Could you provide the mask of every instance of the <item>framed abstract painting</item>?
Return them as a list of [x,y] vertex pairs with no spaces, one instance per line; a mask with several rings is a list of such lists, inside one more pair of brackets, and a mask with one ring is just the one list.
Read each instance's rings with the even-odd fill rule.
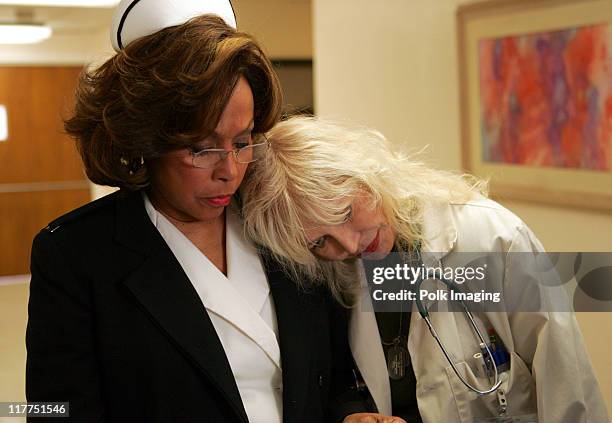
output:
[[460,7],[457,11],[461,109],[463,165],[468,172],[491,179],[491,193],[495,198],[524,200],[612,211],[612,2],[607,0],[498,0],[472,3]]

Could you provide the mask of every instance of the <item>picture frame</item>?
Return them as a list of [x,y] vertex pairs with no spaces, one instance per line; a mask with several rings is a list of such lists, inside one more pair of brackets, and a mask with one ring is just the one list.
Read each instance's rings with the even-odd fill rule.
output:
[[[600,43],[606,47],[612,65],[612,6],[608,0],[486,0],[460,6],[457,10],[458,67],[459,71],[462,163],[464,170],[481,178],[489,178],[491,197],[500,200],[517,200],[605,211],[612,211],[612,118],[603,116],[604,122],[598,122],[607,132],[597,131],[595,152],[581,150],[586,142],[576,138],[583,133],[569,127],[567,112],[562,117],[562,122],[550,113],[554,121],[544,122],[537,142],[532,142],[528,124],[511,121],[509,111],[499,112],[493,104],[509,107],[507,100],[490,103],[491,81],[486,72],[491,54],[490,43],[514,42],[522,47],[517,56],[530,48],[539,49],[534,37],[568,40],[587,31],[599,31],[598,52]],[[528,104],[521,104],[522,97],[511,97],[524,117],[537,112]],[[599,83],[605,85],[603,92],[612,104],[612,77],[598,77]],[[540,99],[540,103],[559,101],[553,90],[551,95]],[[519,79],[536,70],[532,69],[515,71]],[[518,135],[507,135],[508,130],[525,132]],[[568,72],[572,65],[564,62],[564,71]],[[566,134],[571,128],[573,132],[573,138]],[[547,131],[555,125],[557,132]],[[609,75],[612,76],[612,67],[608,66]],[[502,89],[511,90],[508,83]],[[544,62],[548,66],[545,71],[550,72],[550,65]],[[564,92],[572,91],[566,86]],[[605,40],[601,34],[608,34]],[[563,44],[560,48],[570,48]]]

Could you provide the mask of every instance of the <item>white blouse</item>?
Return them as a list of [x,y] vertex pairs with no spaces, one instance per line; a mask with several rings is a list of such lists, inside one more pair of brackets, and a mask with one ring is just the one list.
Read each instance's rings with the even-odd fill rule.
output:
[[226,208],[226,249],[227,277],[181,232],[164,216],[154,208],[146,194],[144,194],[145,208],[151,220],[172,251],[190,280],[207,311],[224,349],[237,384],[249,421],[253,423],[269,423],[282,422],[282,374],[276,317],[266,275],[254,245],[244,237],[240,218],[233,204]]

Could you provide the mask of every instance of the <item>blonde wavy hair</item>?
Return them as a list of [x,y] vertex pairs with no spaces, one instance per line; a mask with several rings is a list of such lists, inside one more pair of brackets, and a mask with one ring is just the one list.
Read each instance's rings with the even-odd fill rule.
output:
[[265,156],[250,165],[248,174],[239,189],[246,234],[270,252],[300,284],[305,279],[316,284],[325,284],[341,303],[349,305],[359,284],[355,272],[355,260],[327,261],[317,258],[311,250],[306,234],[308,227],[339,225],[347,219],[353,198],[365,194],[371,198],[371,208],[381,207],[388,223],[397,233],[396,247],[401,250],[422,239],[423,205],[429,202],[466,201],[478,195],[486,195],[486,182],[471,176],[435,170],[394,148],[379,131],[313,117],[298,116],[290,118],[276,125],[266,135],[272,146]]

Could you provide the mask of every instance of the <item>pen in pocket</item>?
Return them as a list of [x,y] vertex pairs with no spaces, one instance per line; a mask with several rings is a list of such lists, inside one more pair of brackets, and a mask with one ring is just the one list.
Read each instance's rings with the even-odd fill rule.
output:
[[509,370],[510,364],[510,357],[503,343],[493,328],[489,328],[488,332],[489,336],[491,353],[492,353],[492,359],[495,363],[498,369],[498,373],[504,372]]

